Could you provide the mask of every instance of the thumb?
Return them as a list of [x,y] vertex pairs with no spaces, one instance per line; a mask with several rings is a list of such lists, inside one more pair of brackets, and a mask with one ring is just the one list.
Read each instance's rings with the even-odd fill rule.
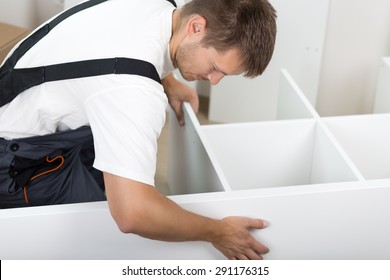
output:
[[189,102],[195,114],[197,114],[199,110],[199,99],[197,95],[198,94],[193,95],[189,100],[186,101]]
[[265,221],[267,220],[259,219],[250,219],[248,226],[248,229],[263,229],[269,226],[269,222]]

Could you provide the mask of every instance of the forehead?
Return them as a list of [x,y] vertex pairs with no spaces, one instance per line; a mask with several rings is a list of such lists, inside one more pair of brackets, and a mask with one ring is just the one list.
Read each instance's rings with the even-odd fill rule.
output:
[[226,51],[222,52],[218,52],[217,50],[213,48],[209,48],[210,57],[212,58],[214,66],[220,71],[226,74],[227,75],[238,75],[244,72],[244,69],[243,69],[241,57],[239,51],[236,49],[230,49]]

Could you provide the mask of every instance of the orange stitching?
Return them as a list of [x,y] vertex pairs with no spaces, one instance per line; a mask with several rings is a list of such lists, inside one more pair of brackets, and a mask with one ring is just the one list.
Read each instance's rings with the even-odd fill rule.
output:
[[23,191],[25,200],[27,205],[29,204],[27,193],[27,186],[24,186]]
[[[59,169],[64,163],[64,157],[60,156],[58,156],[52,159],[49,159],[48,155],[45,160],[49,163],[51,163],[58,159],[61,159],[61,163],[59,165],[52,169],[45,171],[34,176],[30,179],[30,182],[41,176],[55,171]],[[24,188],[23,193],[24,191],[24,196],[27,206],[29,203],[27,193],[27,184]]]
[[37,179],[36,178],[49,173],[54,171],[58,169],[62,166],[64,162],[64,158],[62,156],[58,156],[50,160],[48,156],[47,155],[46,160],[49,163],[51,163],[56,160],[60,158],[61,159],[61,163],[56,167],[52,169],[48,170],[36,175],[30,179],[30,181],[35,180],[33,179]]

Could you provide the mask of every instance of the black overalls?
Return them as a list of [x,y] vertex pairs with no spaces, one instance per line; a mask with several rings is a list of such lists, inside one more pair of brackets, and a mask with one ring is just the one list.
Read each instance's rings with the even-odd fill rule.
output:
[[[90,127],[86,126],[72,131],[60,132],[48,135],[9,140],[0,138],[0,208],[6,208],[98,201],[105,200],[103,178],[102,173],[92,167],[94,156],[93,137]],[[59,23],[75,13],[101,3],[108,0],[91,0],[76,6],[64,12],[25,39],[5,62],[0,69],[0,107],[10,102],[20,93],[27,89],[46,82],[108,74],[134,74],[144,76],[161,83],[160,78],[154,66],[148,62],[144,61],[126,58],[99,59],[30,68],[18,69],[14,68],[19,59],[37,42]],[[176,6],[172,0],[168,1]]]

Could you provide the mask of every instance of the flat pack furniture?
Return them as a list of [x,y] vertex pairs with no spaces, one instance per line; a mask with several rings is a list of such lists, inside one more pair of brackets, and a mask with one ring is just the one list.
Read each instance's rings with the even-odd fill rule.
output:
[[[247,123],[200,125],[189,104],[184,106],[186,124],[183,128],[178,125],[174,113],[170,114],[169,184],[171,193],[170,198],[184,208],[194,212],[216,218],[221,218],[230,215],[240,215],[266,219],[271,224],[266,229],[253,231],[255,237],[269,246],[270,252],[264,259],[390,259],[390,132],[390,113],[322,118],[316,113],[295,81],[286,70],[281,70],[278,103],[275,109],[278,113],[274,120]],[[175,243],[150,240],[131,234],[121,234],[111,216],[106,202],[74,204],[0,210],[0,259],[225,259],[222,254],[206,242],[189,242]],[[382,71],[390,69],[389,61],[385,59]],[[378,84],[389,82],[390,78],[383,75]]]

